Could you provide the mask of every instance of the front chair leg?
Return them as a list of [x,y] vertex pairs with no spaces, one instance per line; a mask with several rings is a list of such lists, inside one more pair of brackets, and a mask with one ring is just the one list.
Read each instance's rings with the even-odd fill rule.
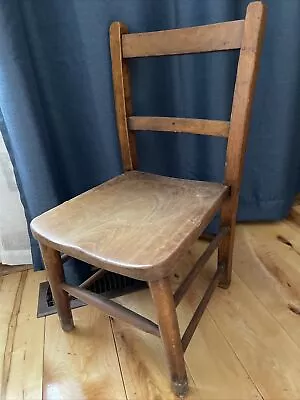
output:
[[63,266],[59,252],[47,246],[40,244],[40,247],[45,267],[47,269],[48,277],[52,293],[54,299],[61,325],[62,329],[67,332],[72,330],[74,328],[74,324],[71,311],[69,295],[62,288],[61,290],[60,284],[64,282],[64,275]]
[[160,332],[164,346],[167,360],[168,361],[171,378],[173,391],[179,396],[182,396],[186,394],[188,390],[188,383],[180,334],[175,306],[169,278],[165,278],[157,281],[149,282],[149,285],[157,313]]

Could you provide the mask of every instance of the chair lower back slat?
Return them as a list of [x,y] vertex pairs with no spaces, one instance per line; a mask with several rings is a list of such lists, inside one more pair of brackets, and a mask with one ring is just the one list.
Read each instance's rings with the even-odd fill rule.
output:
[[215,136],[228,137],[229,128],[230,124],[228,121],[214,120],[198,119],[184,118],[162,117],[139,117],[133,116],[128,118],[128,123],[130,130],[143,131],[177,132],[183,133],[202,134]]

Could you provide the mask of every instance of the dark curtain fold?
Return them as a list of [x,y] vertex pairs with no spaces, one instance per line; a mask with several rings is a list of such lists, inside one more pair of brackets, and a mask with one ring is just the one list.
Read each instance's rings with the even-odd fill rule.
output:
[[[112,20],[120,20],[127,24],[131,32],[164,29],[205,24],[243,18],[249,1],[237,0],[35,0],[2,0],[0,11],[0,87],[1,129],[13,163],[28,222],[38,214],[120,173],[121,165],[115,121],[110,63],[108,29]],[[298,107],[300,94],[300,27],[299,22],[300,0],[269,0],[267,26],[253,112],[238,216],[240,220],[275,220],[287,215],[295,194],[300,188],[300,144]],[[136,114],[221,119],[229,119],[238,51],[134,60],[130,64],[133,87],[134,110]],[[138,136],[138,148],[140,159],[140,169],[167,175],[194,179],[218,181],[223,179],[225,142],[219,138],[166,134],[158,135],[150,134]],[[76,268],[70,264],[67,273],[71,281],[80,280],[88,271],[88,267]],[[32,250],[36,270],[42,267],[37,244],[32,238]]]

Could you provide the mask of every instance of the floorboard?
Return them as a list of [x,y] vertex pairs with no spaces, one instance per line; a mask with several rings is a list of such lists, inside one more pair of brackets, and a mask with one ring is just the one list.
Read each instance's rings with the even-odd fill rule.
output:
[[73,310],[74,321],[76,329],[69,333],[62,332],[56,314],[46,318],[45,341],[43,395],[44,400],[70,399],[75,400],[125,400],[126,396],[122,380],[109,319],[97,309],[90,307]]
[[19,308],[16,317],[16,321],[10,329],[15,329],[13,344],[10,353],[10,367],[7,385],[6,395],[9,400],[13,399],[17,400],[21,399],[25,400],[42,399],[43,363],[44,331],[45,322],[44,318],[36,319],[36,297],[31,294],[38,293],[39,283],[45,280],[46,274],[43,272],[34,273],[32,270],[27,272],[23,272],[21,276],[21,284],[23,284]]
[[261,302],[298,346],[300,349],[300,316],[290,310],[293,306],[296,310],[300,310],[300,255],[297,253],[300,248],[300,235],[295,231],[285,221],[280,223],[264,225],[252,225],[240,226],[237,233],[239,242],[238,251],[235,252],[235,271],[239,277],[248,287],[252,292]]
[[1,376],[0,385],[1,400],[6,398],[7,383],[9,378],[11,358],[10,355],[12,343],[11,340],[14,336],[15,328],[15,323],[16,307],[18,307],[17,301],[20,296],[20,290],[22,290],[21,281],[22,273],[17,273],[4,277],[0,277],[0,329],[0,378]]
[[[234,272],[231,287],[227,290],[217,289],[208,307],[209,311],[217,325],[227,340],[232,349],[257,387],[264,399],[300,399],[300,365],[298,361],[300,357],[299,348],[277,321],[239,277]],[[198,281],[200,286],[206,284],[201,277]]]

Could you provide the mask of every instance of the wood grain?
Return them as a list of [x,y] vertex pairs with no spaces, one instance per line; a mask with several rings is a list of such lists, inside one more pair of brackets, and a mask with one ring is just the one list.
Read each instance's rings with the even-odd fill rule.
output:
[[11,265],[1,264],[0,262],[0,277],[3,276],[10,274],[24,271],[29,270],[33,268],[31,264],[17,265]]
[[50,245],[58,250],[96,266],[105,269],[144,280],[154,280],[167,275],[173,267],[174,262],[196,239],[218,209],[222,201],[227,195],[228,189],[223,184],[177,179],[132,171],[115,178],[45,213],[32,221],[31,226],[34,235],[40,242]]
[[238,275],[273,316],[298,346],[300,349],[300,331],[299,316],[291,311],[289,306],[300,307],[300,230],[298,231],[286,221],[277,223],[269,224],[249,224],[238,227],[237,232],[239,243],[239,251],[236,252],[235,259],[235,270]]
[[44,334],[45,318],[36,319],[37,301],[37,295],[40,282],[46,280],[46,276],[45,272],[38,272],[28,271],[22,294],[19,311],[17,318],[14,337],[10,355],[11,359],[10,367],[7,381],[6,400],[20,399],[29,400],[42,398],[43,359],[44,353]]
[[128,67],[122,55],[121,40],[122,35],[128,32],[127,27],[123,24],[119,22],[113,22],[110,27],[110,45],[112,65],[112,72],[114,91],[116,118],[123,165],[124,171],[132,170],[137,168],[137,161],[135,136],[128,128],[127,123],[127,119],[132,113],[132,109],[130,89],[129,74]]
[[283,399],[300,399],[300,382],[298,378],[300,373],[300,366],[298,360],[300,356],[300,349],[287,334],[241,280],[235,274],[230,290],[216,293],[208,307],[213,317],[242,363],[246,366],[248,374],[255,383],[263,397],[273,399],[278,398]]
[[92,307],[85,307],[73,311],[76,329],[68,334],[62,334],[56,314],[46,318],[44,366],[43,400],[69,399],[92,400],[121,400],[126,399],[113,338],[108,317]]
[[[299,354],[299,348],[287,333],[273,317],[270,312],[241,280],[237,275],[233,274],[233,282],[227,291],[216,291],[208,307],[210,313],[218,327],[224,335],[240,361],[244,366],[251,379],[257,387],[263,398],[299,399],[300,382],[297,378],[300,367],[297,361]],[[243,269],[248,269],[249,252],[245,252],[245,246],[238,247],[235,252],[239,252],[239,261]],[[205,277],[205,281],[200,278],[195,282],[195,286],[200,286],[204,288],[213,271],[213,262],[209,262]],[[261,268],[261,264],[257,263],[254,268]],[[238,235],[237,242],[241,243]]]
[[208,25],[162,31],[126,34],[122,36],[122,44],[123,56],[126,58],[155,56],[207,52],[240,48],[242,39],[244,20],[238,20]]
[[144,131],[174,132],[184,133],[203,134],[215,136],[228,137],[229,127],[229,122],[225,121],[184,118],[162,117],[139,117],[133,116],[128,118],[128,125],[131,130]]
[[239,200],[239,196],[247,139],[249,130],[250,116],[254,95],[255,86],[265,23],[265,7],[262,2],[257,1],[249,4],[247,8],[242,42],[237,72],[232,108],[226,158],[225,177],[225,182],[231,189],[231,196],[223,203],[221,211],[221,226],[230,226],[230,232],[223,240],[219,249],[219,257],[218,262],[225,265],[225,273],[220,285],[225,288],[229,286],[231,277],[232,265],[232,257],[234,241],[236,218]]
[[[16,324],[16,318],[20,304],[20,297],[23,287],[23,280],[22,273],[17,273],[4,277],[0,277],[0,302],[1,306],[0,311],[0,375],[1,378],[0,395],[1,400],[5,399],[10,370],[11,360],[11,351],[15,334]],[[22,282],[20,281],[22,276]]]

